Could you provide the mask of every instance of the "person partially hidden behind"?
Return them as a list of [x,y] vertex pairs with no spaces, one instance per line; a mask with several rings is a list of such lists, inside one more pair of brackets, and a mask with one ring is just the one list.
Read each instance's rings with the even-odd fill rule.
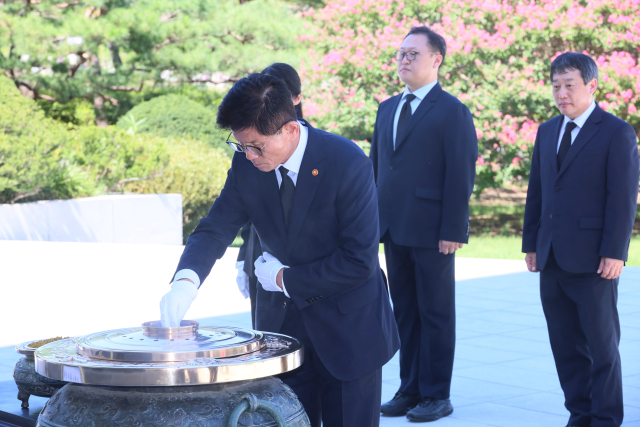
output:
[[399,348],[398,334],[378,259],[379,238],[377,198],[371,162],[357,145],[346,139],[314,128],[304,120],[298,120],[289,90],[282,80],[269,75],[253,74],[236,82],[220,104],[217,119],[218,126],[231,130],[238,143],[229,143],[236,149],[224,188],[209,212],[189,238],[173,279],[172,288],[161,300],[161,319],[164,326],[178,326],[216,260],[220,259],[239,231],[249,220],[253,223],[264,253],[255,263],[255,273],[261,285],[257,288],[256,329],[285,334],[296,338],[304,344],[304,362],[300,368],[280,376],[283,382],[290,386],[303,404],[313,427],[360,427],[378,426],[381,397],[381,368]]
[[628,123],[602,110],[593,100],[598,84],[598,69],[593,59],[584,54],[570,52],[559,55],[551,64],[550,75],[554,100],[561,114],[539,126],[533,153],[524,219],[522,248],[529,271],[540,272],[540,292],[552,350],[567,409],[570,413],[568,425],[579,427],[619,427],[623,420],[623,405],[621,364],[619,352],[620,328],[617,307],[619,277],[626,260],[635,217],[639,185],[640,165],[635,131]]
[[[236,264],[237,273],[236,282],[241,293],[245,299],[250,297],[251,309],[252,327],[255,327],[256,298],[257,292],[257,278],[254,273],[254,262],[263,254],[258,236],[253,226],[250,222],[241,229],[241,235],[243,242],[240,248]],[[291,65],[283,63],[273,63],[260,73],[279,78],[284,82],[291,93],[297,117],[303,119],[302,106],[301,80],[297,72]]]

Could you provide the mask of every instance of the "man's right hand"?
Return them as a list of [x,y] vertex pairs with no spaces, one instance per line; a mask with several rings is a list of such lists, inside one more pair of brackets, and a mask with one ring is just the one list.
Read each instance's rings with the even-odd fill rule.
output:
[[162,327],[179,327],[181,322],[190,306],[197,295],[197,286],[191,280],[185,279],[172,282],[171,290],[162,297],[160,304]]
[[530,252],[526,254],[525,261],[527,265],[528,270],[531,272],[539,272],[539,271],[537,267],[537,259],[536,252]]

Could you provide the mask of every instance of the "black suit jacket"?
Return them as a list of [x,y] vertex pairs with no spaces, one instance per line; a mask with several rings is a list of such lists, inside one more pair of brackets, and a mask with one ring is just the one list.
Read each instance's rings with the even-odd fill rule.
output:
[[376,370],[389,360],[399,348],[398,333],[378,261],[379,237],[377,199],[371,164],[360,148],[351,141],[313,128],[305,122],[309,132],[308,141],[298,176],[288,231],[285,224],[275,171],[261,172],[241,153],[235,155],[225,185],[206,218],[202,219],[188,241],[178,267],[194,270],[203,282],[241,227],[251,220],[258,234],[263,250],[273,255],[288,268],[283,272],[283,280],[291,300],[281,292],[267,292],[258,285],[256,316],[256,328],[279,333],[289,303],[293,302],[299,310],[307,331],[322,362],[333,376],[344,381],[355,380]]
[[533,154],[526,205],[523,232],[523,252],[537,252],[537,267],[542,270],[546,264],[552,243],[554,254],[558,264],[563,270],[574,273],[596,273],[601,256],[626,261],[636,210],[640,169],[636,136],[633,128],[627,123],[596,106],[570,148],[560,171],[557,167],[557,148],[559,133],[565,116],[559,115],[539,126]]
[[380,210],[380,235],[383,236],[388,229],[395,244],[416,247],[437,248],[439,240],[467,243],[469,231],[469,199],[473,191],[478,148],[476,132],[469,109],[456,98],[444,91],[437,83],[422,101],[414,113],[403,135],[397,135],[395,152],[393,148],[393,127],[396,110],[402,94],[393,97],[381,103],[377,115],[370,155],[374,166]]

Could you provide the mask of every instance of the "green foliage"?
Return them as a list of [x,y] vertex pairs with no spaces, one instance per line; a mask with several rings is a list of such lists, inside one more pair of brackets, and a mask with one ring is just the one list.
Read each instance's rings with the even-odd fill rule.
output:
[[[67,128],[46,118],[33,102],[23,97],[10,79],[0,75],[0,203],[13,202],[41,194],[72,196],[81,196],[92,190],[78,184],[73,174],[62,173],[64,159],[63,154],[67,138]],[[63,181],[72,183],[68,189],[60,187]]]
[[34,99],[55,100],[65,103],[70,99],[86,99],[96,106],[96,121],[101,124],[111,123],[132,106],[126,103],[138,99],[130,94],[151,85],[155,88],[176,85],[225,85],[250,72],[258,71],[273,62],[288,62],[298,67],[303,54],[294,37],[306,31],[303,22],[295,15],[297,8],[279,0],[255,0],[248,2],[233,0],[202,1],[198,0],[174,0],[169,2],[154,0],[117,0],[60,2],[56,0],[27,1],[3,0],[0,4],[0,69],[18,84],[25,95]]
[[168,161],[164,139],[150,135],[132,136],[121,130],[100,128],[93,126],[82,126],[78,128],[47,118],[34,102],[22,96],[10,79],[0,76],[0,203],[8,203],[52,199],[63,199],[96,195],[104,191],[117,189],[127,182],[149,179],[160,173]]
[[76,131],[69,148],[69,157],[70,163],[81,169],[90,181],[96,183],[97,189],[101,192],[118,190],[127,183],[152,179],[162,174],[164,169],[169,162],[169,154],[166,147],[165,138],[158,137],[153,135],[132,135],[120,130],[112,128],[101,128],[92,126],[80,128]]
[[219,150],[201,141],[185,138],[168,138],[166,145],[171,158],[162,175],[149,180],[128,182],[123,188],[127,191],[139,193],[181,193],[183,200],[183,232],[185,244],[188,236],[195,229],[199,220],[207,215],[211,206],[220,193],[225,183],[227,172],[231,164],[230,159]]
[[46,116],[58,121],[78,126],[94,124],[95,118],[95,114],[93,106],[90,101],[83,99],[72,99],[66,103],[56,103],[48,101],[39,98],[37,101],[38,106],[43,110]]
[[227,85],[220,85],[220,88],[212,87],[201,84],[179,83],[181,84],[157,84],[153,86],[144,86],[141,91],[120,92],[117,94],[118,106],[114,106],[110,104],[106,104],[104,110],[109,123],[116,124],[120,118],[126,115],[133,108],[141,103],[145,102],[164,95],[178,95],[186,97],[217,113],[217,108],[222,100],[224,93],[226,93]]
[[187,136],[209,143],[213,146],[219,148],[230,157],[233,151],[229,149],[225,141],[227,134],[216,127],[216,112],[184,96],[171,94],[154,98],[149,101],[141,103],[120,119],[116,125],[117,128],[142,133],[150,133],[164,137],[175,136],[179,137]]

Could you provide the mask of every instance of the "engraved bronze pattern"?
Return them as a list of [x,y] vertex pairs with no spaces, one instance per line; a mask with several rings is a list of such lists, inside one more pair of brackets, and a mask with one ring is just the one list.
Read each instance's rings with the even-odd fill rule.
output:
[[[274,376],[262,379],[232,383],[197,386],[171,387],[102,387],[73,384],[67,385],[48,401],[38,420],[37,427],[60,427],[83,426],[106,427],[134,426],[147,427],[176,426],[210,427],[225,426],[231,413],[241,401],[243,396],[248,393],[254,394],[258,399],[269,403],[278,409],[290,427],[309,427],[310,423],[304,409],[291,389]],[[274,418],[262,410],[242,414],[238,422],[238,426],[275,426]]]

